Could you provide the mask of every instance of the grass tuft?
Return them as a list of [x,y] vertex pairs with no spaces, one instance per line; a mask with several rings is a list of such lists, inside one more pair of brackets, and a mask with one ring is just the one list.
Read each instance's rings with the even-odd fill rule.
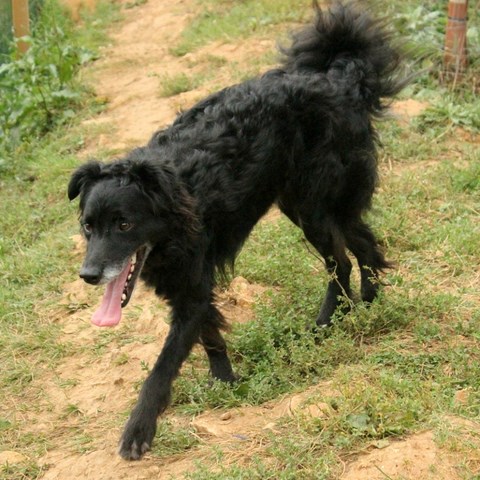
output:
[[204,78],[200,75],[189,76],[184,73],[180,73],[176,75],[165,75],[160,78],[160,90],[159,92],[161,97],[169,97],[177,95],[181,93],[190,91],[195,89],[202,84]]

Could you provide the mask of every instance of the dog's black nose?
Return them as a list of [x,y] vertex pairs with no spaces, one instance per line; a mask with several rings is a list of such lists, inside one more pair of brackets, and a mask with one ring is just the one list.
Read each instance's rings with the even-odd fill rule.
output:
[[83,267],[80,271],[79,276],[86,282],[93,285],[97,285],[100,281],[101,277],[101,273],[100,269],[93,267]]

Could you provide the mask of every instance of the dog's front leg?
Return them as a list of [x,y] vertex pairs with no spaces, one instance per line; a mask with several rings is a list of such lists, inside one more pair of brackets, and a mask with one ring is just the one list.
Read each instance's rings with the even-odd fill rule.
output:
[[174,308],[172,314],[173,318],[170,331],[160,355],[154,367],[142,387],[138,401],[131,414],[126,424],[120,443],[119,453],[126,460],[137,460],[150,448],[155,435],[157,418],[167,407],[170,400],[172,383],[178,373],[183,362],[198,339],[200,333],[201,323],[207,305],[196,304],[187,309],[183,308],[180,312]]

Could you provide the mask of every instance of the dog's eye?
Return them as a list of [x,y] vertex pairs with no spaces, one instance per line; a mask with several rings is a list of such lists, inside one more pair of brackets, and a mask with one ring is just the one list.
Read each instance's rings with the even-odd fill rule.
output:
[[119,225],[119,229],[122,231],[126,231],[130,230],[133,226],[134,225],[128,222],[121,222]]
[[93,232],[92,231],[93,229],[91,224],[87,223],[83,223],[82,225],[85,232],[85,233],[89,234]]

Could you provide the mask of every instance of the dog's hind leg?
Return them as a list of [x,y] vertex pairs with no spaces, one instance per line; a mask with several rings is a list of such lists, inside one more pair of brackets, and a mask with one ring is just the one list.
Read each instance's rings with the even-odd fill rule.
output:
[[236,378],[233,372],[231,364],[227,354],[227,348],[226,343],[220,332],[220,327],[224,325],[224,320],[221,313],[211,304],[208,319],[202,326],[200,337],[201,342],[209,358],[210,368],[213,378],[226,382],[234,382]]
[[322,327],[330,325],[332,316],[340,305],[342,306],[342,312],[345,313],[350,309],[350,300],[351,296],[350,283],[350,276],[352,265],[346,253],[345,239],[341,229],[336,224],[332,219],[324,218],[320,220],[311,217],[307,220],[302,220],[300,224],[308,241],[313,245],[324,258],[327,270],[330,276],[326,294],[316,321],[317,326]]
[[193,302],[185,298],[183,303],[176,301],[177,307],[173,307],[171,328],[162,350],[152,370],[143,385],[136,405],[133,410],[125,427],[120,443],[119,453],[124,459],[131,460],[139,459],[150,448],[155,434],[157,417],[166,409],[170,401],[172,382],[178,374],[182,364],[190,352],[193,346],[199,339],[202,322],[208,316],[209,301],[199,302]]
[[361,278],[361,296],[363,301],[368,302],[372,302],[377,295],[380,284],[378,276],[379,272],[387,268],[391,267],[390,263],[385,259],[383,254],[373,233],[368,225],[361,221],[358,221],[346,231],[346,236],[347,247],[357,259],[360,270]]

